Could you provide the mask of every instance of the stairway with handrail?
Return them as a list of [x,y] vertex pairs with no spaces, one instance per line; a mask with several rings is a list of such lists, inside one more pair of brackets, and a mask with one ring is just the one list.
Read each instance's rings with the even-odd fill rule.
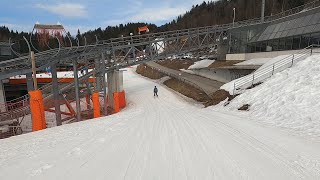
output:
[[319,45],[310,45],[302,50],[297,52],[294,54],[287,55],[287,56],[265,67],[258,69],[252,73],[246,76],[240,78],[234,81],[233,85],[233,95],[239,94],[246,89],[251,87],[264,81],[268,78],[275,74],[293,66],[296,63],[307,58],[308,57],[316,53],[319,53],[320,51],[318,48],[320,47]]

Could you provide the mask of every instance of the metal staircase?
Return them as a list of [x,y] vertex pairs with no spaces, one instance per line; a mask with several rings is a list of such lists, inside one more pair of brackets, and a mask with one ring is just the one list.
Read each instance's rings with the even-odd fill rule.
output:
[[270,65],[263,68],[261,68],[250,74],[246,76],[240,78],[234,81],[233,94],[234,95],[242,93],[244,90],[262,82],[269,78],[273,75],[286,69],[291,67],[296,63],[307,58],[308,57],[315,54],[316,53],[320,53],[319,45],[311,45],[304,49],[293,54],[289,55],[284,58],[277,61]]
[[[0,115],[0,125],[5,124],[11,124],[14,122],[22,123],[21,122],[26,115],[30,114],[29,94],[23,96],[7,102],[5,106],[6,112],[1,112]],[[53,99],[53,94],[51,90],[52,86],[52,83],[48,83],[48,84],[39,88],[39,90],[44,91],[48,90],[49,93],[47,93],[43,94],[45,103]],[[74,82],[70,82],[72,83],[65,84],[61,84],[59,87],[59,93],[62,94],[68,90],[69,90],[74,87]],[[80,77],[79,76],[79,80],[85,80],[94,74],[92,73],[94,72],[88,72],[88,73]]]

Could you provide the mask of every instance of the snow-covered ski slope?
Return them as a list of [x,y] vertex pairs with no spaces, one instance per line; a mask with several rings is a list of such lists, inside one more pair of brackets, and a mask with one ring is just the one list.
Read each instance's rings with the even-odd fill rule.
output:
[[296,137],[276,127],[265,127],[258,123],[247,118],[237,117],[239,113],[217,111],[212,108],[203,108],[195,105],[192,101],[188,102],[180,96],[158,84],[159,98],[153,98],[153,88],[157,83],[141,77],[130,70],[124,74],[125,79],[124,83],[127,94],[129,104],[125,110],[113,116],[72,124],[2,140],[0,140],[0,180],[22,180],[47,180],[66,179],[70,180],[107,179],[113,180],[124,179],[133,180],[138,179],[151,180],[183,180],[187,179],[204,180],[208,179],[231,180],[251,179],[256,180],[287,180],[306,179],[311,180],[320,179],[320,143],[311,140],[306,137]]

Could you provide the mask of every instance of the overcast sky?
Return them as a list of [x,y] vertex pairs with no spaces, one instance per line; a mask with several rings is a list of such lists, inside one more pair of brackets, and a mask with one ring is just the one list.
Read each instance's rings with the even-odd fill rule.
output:
[[31,31],[34,24],[38,22],[41,24],[55,24],[59,22],[65,26],[65,29],[73,34],[75,34],[78,28],[82,32],[100,27],[104,28],[109,25],[117,25],[121,23],[134,22],[144,22],[153,23],[160,25],[170,21],[180,15],[191,9],[192,5],[201,3],[204,0],[1,0],[0,13],[0,25],[8,26],[10,29],[27,31]]

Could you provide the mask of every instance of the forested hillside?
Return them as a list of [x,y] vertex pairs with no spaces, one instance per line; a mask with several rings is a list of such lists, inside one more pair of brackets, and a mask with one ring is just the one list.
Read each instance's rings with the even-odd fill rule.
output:
[[[220,0],[216,1],[212,1],[204,2],[199,5],[193,5],[189,11],[164,25],[158,27],[154,24],[138,23],[121,24],[117,26],[109,26],[105,28],[99,28],[85,32],[78,31],[77,37],[80,39],[80,43],[84,45],[84,35],[87,39],[87,43],[95,42],[95,34],[100,39],[107,39],[121,36],[122,35],[127,36],[130,32],[137,33],[137,28],[146,25],[148,25],[150,32],[156,32],[161,31],[181,29],[227,23],[231,23],[233,18],[233,8],[236,8],[236,17],[235,21],[238,21],[260,17],[261,11],[261,0]],[[266,0],[266,16],[278,13],[313,1],[314,0]],[[9,37],[22,40],[23,35],[28,37],[28,34],[23,32],[15,32],[3,26],[0,29],[0,41],[8,41]]]
[[[188,28],[195,27],[207,26],[211,25],[220,24],[231,23],[233,20],[233,7],[236,11],[235,21],[239,21],[249,19],[256,18],[261,16],[261,0],[220,0],[218,1],[203,2],[202,4],[192,6],[191,10],[182,15],[179,16],[174,20],[160,27],[161,31],[168,30],[172,30]],[[266,0],[266,4],[265,15],[268,16],[274,14],[299,6],[303,5],[310,2],[315,0]]]
[[147,25],[151,33],[152,32],[156,32],[158,28],[155,24],[137,23],[129,23],[124,25],[122,24],[121,24],[117,26],[109,26],[104,29],[100,28],[93,30],[91,30],[82,34],[79,31],[77,37],[82,40],[84,35],[86,37],[88,42],[94,42],[95,40],[95,34],[98,38],[99,39],[107,39],[119,37],[123,36],[127,36],[131,33],[137,34],[138,33],[137,31],[138,27],[141,27]]

